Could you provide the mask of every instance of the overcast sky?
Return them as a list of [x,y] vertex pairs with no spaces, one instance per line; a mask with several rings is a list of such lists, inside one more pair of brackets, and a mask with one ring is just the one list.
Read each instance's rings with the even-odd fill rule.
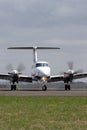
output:
[[68,61],[73,61],[74,63],[74,68],[75,70],[82,69],[87,72],[87,0],[0,0],[0,69],[1,67],[0,72],[3,73],[7,73],[6,67],[9,63],[13,64],[14,68],[18,68],[16,67],[21,63],[23,63],[26,67],[26,68],[23,73],[31,75],[30,74],[32,62],[32,51],[19,51],[7,50],[7,47],[14,46],[53,46],[60,47],[61,49],[57,51],[38,51],[38,58],[41,60],[45,60],[49,62],[52,69],[52,75],[55,74],[59,74],[63,71],[65,71],[68,69],[67,64]]

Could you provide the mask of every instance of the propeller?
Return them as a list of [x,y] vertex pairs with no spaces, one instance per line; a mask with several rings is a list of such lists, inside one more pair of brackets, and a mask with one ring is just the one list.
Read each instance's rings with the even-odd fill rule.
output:
[[68,68],[71,70],[73,70],[73,67],[74,65],[72,61],[70,61],[66,64],[68,64]]
[[[25,66],[23,64],[19,64],[17,68],[17,71],[20,72],[24,70],[25,70]],[[9,64],[9,66],[8,64],[6,68],[10,73],[13,69],[14,71],[14,68],[12,64]]]
[[8,64],[6,67],[6,68],[9,72],[13,70],[13,65],[12,64]]
[[23,64],[19,64],[17,68],[18,72],[20,72],[24,70],[25,70],[25,66]]
[[79,70],[74,71],[74,64],[71,60],[70,62],[69,60],[68,65],[69,70],[72,70],[73,72],[73,74],[82,73],[84,71],[81,69],[77,69]]

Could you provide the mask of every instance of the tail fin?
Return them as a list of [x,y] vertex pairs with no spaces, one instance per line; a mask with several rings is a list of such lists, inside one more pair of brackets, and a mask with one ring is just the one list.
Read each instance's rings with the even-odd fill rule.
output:
[[57,47],[10,47],[7,49],[20,49],[24,50],[33,49],[33,60],[35,64],[37,61],[37,49],[49,49],[47,50],[52,49],[61,49]]

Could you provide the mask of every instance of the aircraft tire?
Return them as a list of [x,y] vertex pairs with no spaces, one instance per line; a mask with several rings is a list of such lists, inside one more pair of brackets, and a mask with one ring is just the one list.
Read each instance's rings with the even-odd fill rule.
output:
[[67,86],[69,85],[65,84],[65,90],[67,90]]
[[16,85],[14,85],[14,90],[16,90]]
[[46,91],[47,90],[47,86],[45,84],[42,88],[43,91]]
[[68,90],[70,90],[70,85],[68,85]]
[[11,92],[14,88],[14,85],[11,85]]

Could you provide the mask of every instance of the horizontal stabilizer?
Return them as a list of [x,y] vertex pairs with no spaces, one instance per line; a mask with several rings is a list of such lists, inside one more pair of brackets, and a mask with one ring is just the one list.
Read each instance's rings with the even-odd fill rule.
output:
[[59,49],[61,48],[55,47],[10,47],[7,49]]

